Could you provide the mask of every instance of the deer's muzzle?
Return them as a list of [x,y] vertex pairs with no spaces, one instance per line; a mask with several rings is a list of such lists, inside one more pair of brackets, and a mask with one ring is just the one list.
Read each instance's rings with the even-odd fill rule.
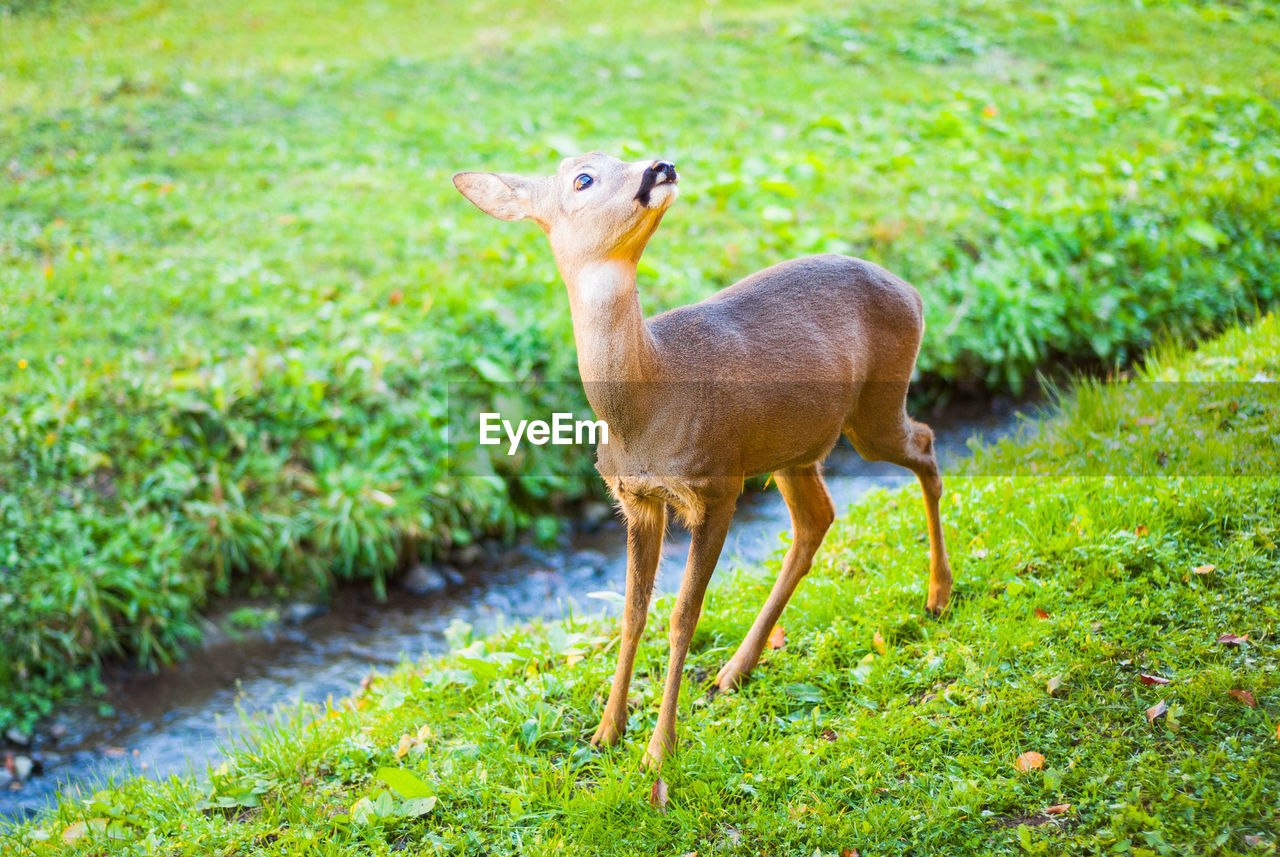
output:
[[655,161],[652,165],[646,167],[642,175],[641,186],[635,198],[642,206],[649,207],[650,201],[650,194],[653,188],[659,185],[669,183],[678,183],[678,175],[673,164],[666,161]]

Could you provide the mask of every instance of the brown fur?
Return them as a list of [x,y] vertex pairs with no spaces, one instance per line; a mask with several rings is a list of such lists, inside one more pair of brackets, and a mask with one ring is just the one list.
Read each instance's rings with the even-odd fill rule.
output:
[[[676,701],[688,646],[745,477],[772,472],[790,509],[795,535],[773,589],[749,633],[716,678],[718,688],[731,689],[752,671],[783,608],[808,569],[835,515],[818,464],[844,433],[865,459],[890,461],[916,472],[925,495],[931,558],[928,610],[939,614],[948,601],[952,581],[938,511],[941,488],[930,429],[906,416],[905,397],[923,332],[922,302],[916,289],[877,265],[850,257],[831,255],[800,258],[764,269],[700,302],[644,319],[636,285],[637,260],[677,192],[675,182],[656,184],[645,206],[635,197],[650,162],[625,163],[597,152],[564,161],[554,176],[537,179],[494,173],[458,173],[454,183],[477,207],[503,220],[534,219],[546,232],[568,290],[581,376],[589,402],[610,428],[610,444],[599,446],[597,466],[628,523],[628,573],[621,648],[613,683],[593,744],[614,743],[625,729],[627,691],[653,585],[669,506],[690,527],[693,536],[688,563],[669,626],[670,656],[659,719],[645,758],[656,768],[675,745]],[[575,190],[575,177],[590,175],[590,187]]]

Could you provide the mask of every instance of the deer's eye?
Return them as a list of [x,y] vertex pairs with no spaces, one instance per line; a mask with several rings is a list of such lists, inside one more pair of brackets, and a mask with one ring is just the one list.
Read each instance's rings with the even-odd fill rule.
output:
[[574,187],[575,191],[581,191],[591,186],[594,181],[590,175],[586,174],[579,174],[574,181]]

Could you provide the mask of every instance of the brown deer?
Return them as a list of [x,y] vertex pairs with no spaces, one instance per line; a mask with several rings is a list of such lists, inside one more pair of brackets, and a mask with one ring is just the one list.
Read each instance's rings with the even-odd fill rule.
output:
[[864,459],[889,461],[914,471],[923,487],[931,556],[927,608],[936,615],[946,606],[953,585],[939,516],[940,480],[930,428],[907,417],[904,402],[923,333],[922,299],[911,285],[871,262],[836,254],[789,260],[752,275],[700,302],[644,319],[637,289],[637,262],[677,192],[677,170],[666,161],[627,162],[596,152],[563,160],[554,176],[536,178],[481,172],[458,172],[453,183],[479,209],[501,220],[533,219],[546,233],[568,292],[581,379],[594,413],[609,425],[609,442],[597,448],[597,466],[626,519],[628,560],[621,643],[613,684],[592,744],[614,744],[626,728],[628,693],[636,652],[644,628],[670,506],[693,532],[689,556],[669,625],[669,662],[657,725],[647,748],[646,762],[656,769],[675,745],[678,694],[688,647],[745,478],[771,472],[789,508],[795,535],[772,591],[744,640],[716,677],[717,688],[728,691],[750,673],[834,518],[834,508],[819,466],[843,432]]

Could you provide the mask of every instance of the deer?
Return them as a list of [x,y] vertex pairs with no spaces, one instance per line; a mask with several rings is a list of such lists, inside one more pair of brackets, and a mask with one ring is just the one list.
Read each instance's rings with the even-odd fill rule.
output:
[[834,520],[836,509],[822,477],[821,464],[843,434],[867,461],[887,461],[913,471],[923,491],[930,555],[926,609],[939,617],[951,595],[952,579],[939,511],[942,489],[932,429],[907,415],[906,399],[924,330],[922,297],[912,285],[872,262],[835,253],[797,258],[766,268],[695,303],[644,318],[637,282],[638,261],[667,210],[678,197],[678,173],[666,160],[624,161],[597,151],[564,159],[550,177],[471,171],[454,174],[454,186],[480,210],[502,221],[533,220],[545,233],[567,290],[579,372],[590,408],[609,426],[609,443],[598,445],[596,466],[626,523],[627,559],[619,652],[609,694],[590,744],[599,748],[618,743],[628,724],[628,694],[638,648],[647,619],[670,510],[691,532],[690,550],[668,625],[669,656],[657,721],[642,761],[656,771],[675,749],[678,696],[689,645],[745,479],[771,473],[787,506],[794,534],[770,593],[746,635],[715,678],[712,693],[735,689],[756,667],[773,630]]

